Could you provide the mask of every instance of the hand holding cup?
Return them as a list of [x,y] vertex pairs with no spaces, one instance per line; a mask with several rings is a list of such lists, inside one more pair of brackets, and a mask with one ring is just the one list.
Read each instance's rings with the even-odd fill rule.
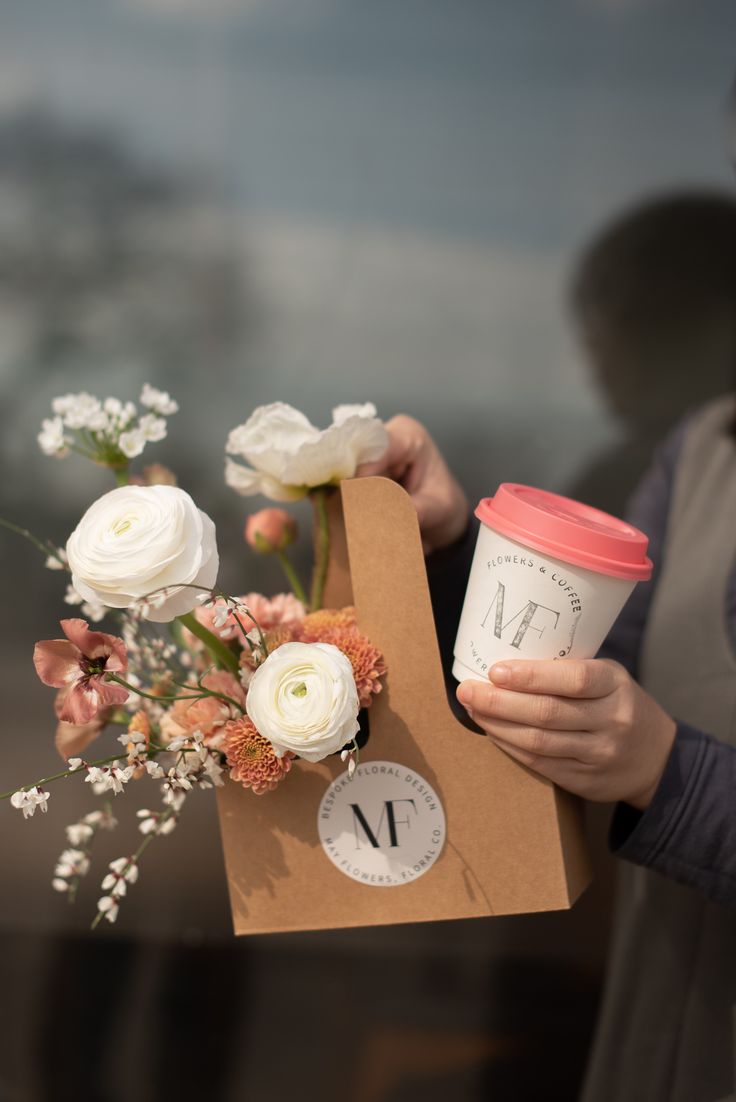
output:
[[649,805],[665,768],[676,732],[676,722],[642,689],[618,663],[603,659],[573,660],[511,660],[493,665],[486,683],[468,679],[458,687],[457,696],[472,718],[505,753],[566,790],[593,801],[625,801],[641,811]]

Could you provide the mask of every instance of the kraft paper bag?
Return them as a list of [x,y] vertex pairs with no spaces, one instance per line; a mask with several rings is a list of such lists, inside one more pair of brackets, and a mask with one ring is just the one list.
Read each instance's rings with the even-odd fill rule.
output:
[[441,665],[416,514],[408,495],[396,484],[381,477],[344,481],[330,500],[331,556],[325,598],[327,608],[355,603],[359,627],[384,654],[389,672],[369,711],[370,734],[352,781],[338,755],[314,765],[297,760],[284,784],[260,797],[231,781],[218,791],[218,807],[235,934],[350,927],[568,909],[590,880],[579,801],[507,757],[486,738],[465,728],[450,711]]

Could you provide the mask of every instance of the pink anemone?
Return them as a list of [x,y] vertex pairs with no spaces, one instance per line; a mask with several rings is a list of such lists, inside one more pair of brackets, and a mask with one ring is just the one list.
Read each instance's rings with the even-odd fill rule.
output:
[[91,630],[83,619],[65,619],[59,623],[67,639],[44,640],[37,643],[34,649],[34,662],[39,678],[47,685],[67,691],[57,716],[61,721],[77,725],[89,723],[102,708],[125,703],[129,695],[128,690],[107,680],[109,673],[124,673],[127,669],[127,652],[123,639],[101,632]]

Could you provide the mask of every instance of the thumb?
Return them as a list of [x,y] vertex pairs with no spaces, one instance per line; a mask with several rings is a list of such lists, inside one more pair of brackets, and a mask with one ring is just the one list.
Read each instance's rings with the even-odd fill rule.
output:
[[364,477],[372,475],[383,475],[400,481],[416,457],[417,451],[416,443],[402,434],[389,432],[389,441],[386,449],[382,456],[377,460],[360,464],[356,470],[356,477]]

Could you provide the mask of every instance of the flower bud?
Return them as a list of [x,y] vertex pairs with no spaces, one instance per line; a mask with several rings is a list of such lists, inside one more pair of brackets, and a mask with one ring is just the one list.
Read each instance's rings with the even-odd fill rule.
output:
[[283,509],[272,507],[261,510],[249,516],[246,522],[244,535],[247,542],[256,552],[267,553],[283,550],[295,541],[297,530],[296,521]]
[[177,486],[177,479],[175,474],[170,469],[163,465],[157,463],[144,467],[142,475],[131,475],[128,483],[132,485],[143,486],[162,485]]

